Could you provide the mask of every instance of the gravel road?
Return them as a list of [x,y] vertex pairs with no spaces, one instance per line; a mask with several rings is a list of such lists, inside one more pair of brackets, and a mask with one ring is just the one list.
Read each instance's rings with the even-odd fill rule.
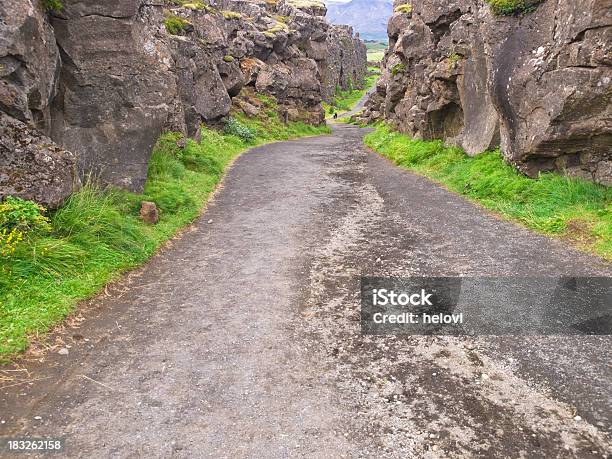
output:
[[[493,217],[478,207],[420,177],[399,169],[362,146],[363,129],[336,125],[333,135],[272,144],[253,149],[238,159],[203,216],[148,263],[81,308],[81,312],[51,338],[58,346],[18,364],[29,372],[0,390],[0,436],[64,437],[67,457],[212,457],[216,458],[357,457],[608,457],[612,452],[612,394],[611,337],[490,338],[362,336],[359,331],[359,276],[452,275],[612,275],[611,265]],[[57,353],[68,344],[68,356]]]

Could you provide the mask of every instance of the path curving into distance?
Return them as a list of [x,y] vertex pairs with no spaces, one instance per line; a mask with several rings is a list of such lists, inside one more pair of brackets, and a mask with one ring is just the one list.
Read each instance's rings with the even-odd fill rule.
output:
[[332,135],[272,144],[252,149],[237,160],[204,215],[148,263],[83,308],[80,328],[68,328],[57,336],[72,346],[69,355],[47,354],[42,362],[24,362],[30,379],[0,389],[0,436],[65,437],[67,457],[424,457],[494,456],[603,457],[610,452],[612,381],[609,337],[536,338],[362,337],[359,332],[359,275],[364,274],[390,276],[423,275],[611,275],[610,265],[489,215],[482,209],[420,177],[401,170],[361,145],[365,130],[350,126],[336,126]]
[[372,94],[376,92],[376,81],[373,86],[367,90],[359,101],[355,105],[351,110],[342,113],[338,113],[339,118],[347,118],[357,114],[361,112],[364,108],[367,101]]

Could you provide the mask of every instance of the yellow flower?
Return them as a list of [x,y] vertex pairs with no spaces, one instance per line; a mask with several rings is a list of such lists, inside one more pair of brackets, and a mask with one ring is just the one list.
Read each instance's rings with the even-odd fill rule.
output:
[[11,255],[15,252],[17,245],[22,241],[24,236],[23,232],[14,228],[10,232],[5,227],[0,233],[0,256],[7,256]]

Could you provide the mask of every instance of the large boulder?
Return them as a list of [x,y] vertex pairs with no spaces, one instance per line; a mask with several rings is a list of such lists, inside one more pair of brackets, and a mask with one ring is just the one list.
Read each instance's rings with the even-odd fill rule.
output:
[[56,38],[62,54],[61,80],[58,94],[52,106],[52,138],[69,150],[79,152],[79,167],[84,172],[95,171],[103,181],[134,191],[142,191],[147,176],[148,162],[152,148],[166,123],[172,108],[171,102],[177,93],[176,79],[171,71],[173,63],[169,54],[154,38],[154,34],[140,17],[141,1],[127,0],[115,0],[111,2],[64,0],[62,13],[52,20]]
[[588,0],[580,1],[562,0],[558,2],[547,1],[527,17],[496,19],[486,28],[487,51],[491,56],[489,82],[490,92],[501,119],[501,143],[505,156],[531,177],[542,171],[560,170],[612,186],[610,167],[612,160],[612,14],[612,2],[608,0]]
[[14,196],[35,201],[49,208],[56,208],[80,185],[76,166],[77,160],[75,155],[59,147],[50,139],[21,121],[0,112],[0,200],[7,196]]

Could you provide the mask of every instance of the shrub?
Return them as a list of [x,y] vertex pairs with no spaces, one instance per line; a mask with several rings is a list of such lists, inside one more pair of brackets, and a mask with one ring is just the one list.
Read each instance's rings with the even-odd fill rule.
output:
[[191,24],[185,19],[175,15],[170,15],[165,19],[164,24],[167,32],[173,35],[179,35],[185,31],[187,25]]
[[0,205],[0,228],[9,231],[14,229],[26,232],[35,231],[50,231],[49,219],[43,215],[46,209],[34,202],[22,199],[17,197],[8,196]]
[[255,139],[256,135],[251,129],[245,126],[235,119],[235,118],[231,117],[225,122],[224,132],[227,134],[233,135],[248,143],[252,143]]
[[62,0],[42,0],[43,8],[48,12],[57,12],[61,11],[64,7],[62,2],[60,1]]
[[456,53],[452,53],[454,54],[449,55],[448,59],[449,63],[449,68],[451,71],[462,58],[462,56]]

